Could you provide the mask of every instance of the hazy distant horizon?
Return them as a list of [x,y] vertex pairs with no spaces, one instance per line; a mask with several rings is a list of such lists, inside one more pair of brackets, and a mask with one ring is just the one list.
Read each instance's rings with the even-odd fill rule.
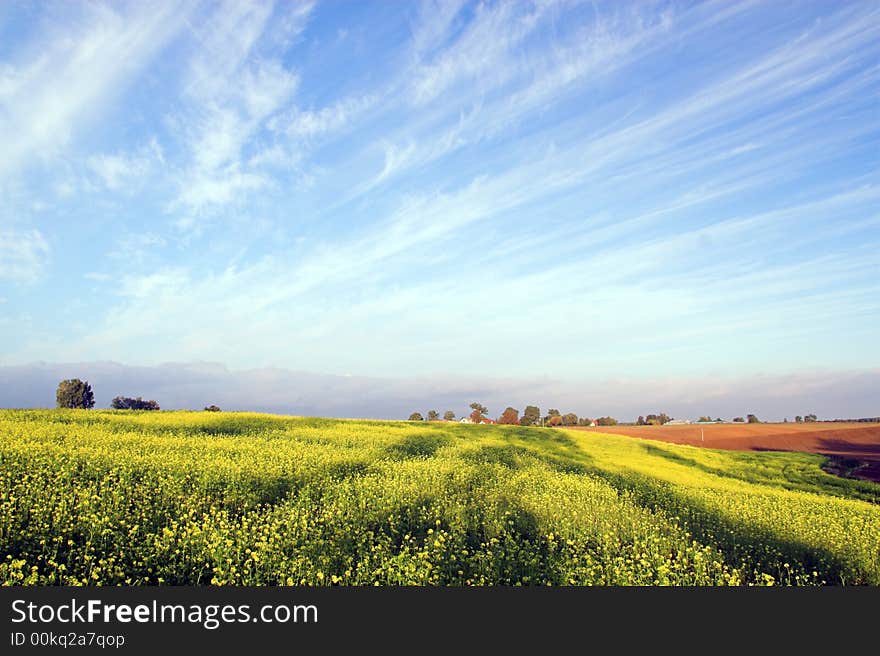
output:
[[643,381],[634,379],[565,381],[548,378],[520,379],[457,378],[450,374],[408,379],[332,375],[273,368],[235,371],[216,363],[170,363],[153,367],[132,366],[111,362],[59,364],[38,363],[22,366],[0,366],[0,408],[55,407],[55,387],[62,378],[78,377],[89,381],[95,393],[96,408],[108,408],[111,399],[118,395],[155,399],[163,409],[200,409],[213,403],[225,410],[272,412],[282,414],[347,418],[404,419],[414,412],[453,410],[458,418],[469,413],[469,403],[477,401],[489,407],[489,416],[498,417],[509,404],[522,412],[527,404],[538,405],[544,415],[551,408],[592,418],[610,415],[621,421],[634,421],[640,415],[664,412],[674,417],[692,419],[706,414],[727,420],[753,412],[763,421],[793,420],[796,415],[816,414],[821,419],[851,419],[880,416],[875,390],[880,388],[880,369],[845,372],[820,372],[778,376],[758,376],[746,380],[724,379]]

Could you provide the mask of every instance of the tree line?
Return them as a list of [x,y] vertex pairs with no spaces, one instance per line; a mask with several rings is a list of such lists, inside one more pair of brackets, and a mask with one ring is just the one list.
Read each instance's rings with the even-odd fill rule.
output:
[[[508,406],[494,422],[498,424],[530,426],[536,425],[553,427],[560,426],[614,426],[620,424],[616,418],[609,416],[600,417],[593,419],[586,417],[579,417],[574,413],[562,413],[557,409],[550,408],[546,415],[542,415],[538,406],[528,404],[520,417],[518,409]],[[635,424],[640,426],[657,425],[664,425],[675,419],[664,412],[639,415]],[[469,405],[472,411],[466,416],[473,423],[481,423],[488,419],[488,409],[479,402],[475,402]],[[408,421],[441,421],[441,414],[435,410],[429,410],[424,417],[421,412],[414,412],[409,416]],[[763,423],[755,414],[749,413],[746,417],[738,416],[731,419],[735,423]],[[814,422],[818,420],[815,414],[810,414],[796,417],[796,422]],[[711,415],[702,415],[697,421],[704,423],[708,422],[717,423],[724,421],[720,418],[712,419]],[[456,415],[451,409],[442,414],[442,421],[456,421]]]
[[[539,425],[546,426],[589,426],[593,425],[606,426],[618,425],[618,421],[612,417],[600,417],[594,420],[586,417],[580,417],[571,412],[563,414],[557,409],[549,409],[546,415],[542,415],[539,407],[535,405],[527,405],[520,417],[520,411],[514,407],[508,406],[495,421],[497,424],[531,426]],[[466,417],[473,423],[481,423],[488,420],[489,409],[477,401],[470,404],[471,411]],[[441,421],[441,414],[435,410],[429,410],[424,417],[421,412],[414,412],[409,416],[408,421]],[[442,421],[457,421],[456,414],[451,410],[446,410],[442,416]]]
[[[56,404],[58,408],[79,409],[91,409],[95,406],[94,393],[89,382],[76,378],[61,381],[56,390]],[[110,408],[117,410],[136,410],[157,411],[161,408],[156,400],[145,400],[139,396],[135,398],[123,396],[116,396],[111,401]],[[204,407],[205,411],[217,412],[221,409],[214,404]]]

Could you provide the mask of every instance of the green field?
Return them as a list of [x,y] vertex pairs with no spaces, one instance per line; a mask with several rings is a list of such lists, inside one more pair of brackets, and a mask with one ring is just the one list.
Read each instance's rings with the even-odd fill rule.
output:
[[346,585],[544,585],[880,584],[880,485],[837,478],[821,471],[822,457],[806,454],[722,452],[600,434],[550,429],[429,423],[330,420],[236,413],[37,410],[0,412],[0,581],[6,584],[67,585],[167,584]]

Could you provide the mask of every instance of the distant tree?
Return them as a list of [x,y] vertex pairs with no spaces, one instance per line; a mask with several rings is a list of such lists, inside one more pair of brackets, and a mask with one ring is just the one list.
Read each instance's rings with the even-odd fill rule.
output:
[[550,419],[555,416],[561,417],[561,412],[557,409],[549,409],[547,415],[543,417],[543,421],[544,425],[549,425]]
[[498,420],[498,424],[514,425],[519,423],[519,411],[512,407],[507,407]]
[[802,416],[799,415],[795,417],[795,422],[798,423],[803,423],[804,420]]
[[531,426],[536,424],[540,418],[540,409],[536,406],[530,405],[526,407],[520,420],[520,424],[524,426]]
[[782,423],[788,423],[788,420],[786,416],[784,419],[784,422]]
[[411,421],[422,421],[424,420],[422,416],[419,412],[415,412],[410,415],[408,420]]
[[639,416],[637,420],[637,425],[646,425],[646,421],[644,416]]
[[561,415],[557,414],[555,415],[550,415],[547,421],[547,425],[552,427],[559,426],[563,424],[563,420]]
[[738,423],[744,423],[745,421],[743,417],[734,417],[732,421]]
[[221,410],[217,405],[211,404],[213,405],[206,406],[203,411],[214,412],[220,412]]
[[89,383],[78,379],[68,379],[60,381],[56,391],[56,400],[58,409],[59,408],[92,409],[95,404],[93,391]]
[[755,414],[748,414],[747,417],[747,422],[750,423],[760,423],[760,421]]
[[574,413],[568,413],[562,416],[562,421],[563,425],[568,426],[576,426],[578,422],[578,416]]
[[652,425],[662,425],[666,423],[672,419],[665,413],[661,413],[659,414],[648,414],[645,418],[645,424]]
[[723,423],[723,420],[719,417],[720,418],[716,418],[715,422],[718,423]]
[[455,413],[450,410],[446,410],[443,416],[444,420],[450,421],[454,421],[456,417]]
[[485,417],[488,412],[487,408],[478,402],[474,402],[469,406],[472,410],[471,414],[469,415],[471,420],[475,423],[479,424]]
[[809,415],[805,415],[804,420],[806,422],[816,422],[818,417],[814,414],[807,414]]
[[596,420],[596,423],[600,426],[614,426],[618,424],[618,421],[612,417],[608,416],[606,417],[601,417]]
[[589,418],[585,417],[582,417],[578,419],[578,426],[590,426],[592,422],[593,421]]
[[439,419],[439,413],[435,410],[430,410],[427,415],[427,420],[430,421],[435,421]]
[[709,416],[701,416],[698,421],[703,422],[711,422],[712,420],[713,419]]
[[140,397],[134,398],[118,396],[111,401],[111,408],[125,410],[159,410],[160,408],[159,404],[154,400],[145,401]]

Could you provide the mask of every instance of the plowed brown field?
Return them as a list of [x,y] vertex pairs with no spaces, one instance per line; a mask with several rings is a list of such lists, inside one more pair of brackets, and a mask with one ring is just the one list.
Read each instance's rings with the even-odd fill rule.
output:
[[618,434],[673,443],[729,450],[753,450],[796,451],[822,454],[832,458],[832,469],[847,471],[860,478],[880,482],[880,424],[872,423],[776,423],[700,425],[583,427],[576,429],[598,432]]

